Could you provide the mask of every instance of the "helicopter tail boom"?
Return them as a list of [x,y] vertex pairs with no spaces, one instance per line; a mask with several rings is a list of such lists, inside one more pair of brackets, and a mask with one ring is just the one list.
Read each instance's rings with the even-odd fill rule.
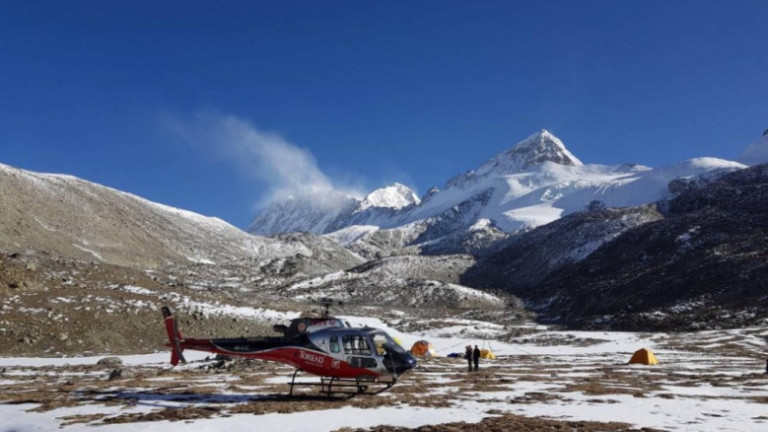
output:
[[171,365],[176,366],[180,360],[183,364],[187,362],[183,356],[183,349],[180,342],[183,339],[180,333],[175,319],[168,306],[161,307],[169,340],[169,344],[171,348]]

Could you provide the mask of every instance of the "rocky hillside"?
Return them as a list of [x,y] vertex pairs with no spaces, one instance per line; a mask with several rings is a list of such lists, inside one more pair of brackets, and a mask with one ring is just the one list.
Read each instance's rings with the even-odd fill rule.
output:
[[[348,302],[341,312],[380,316],[395,306],[406,309],[415,308],[421,318],[429,315],[452,316],[468,314],[506,322],[528,317],[521,304],[507,295],[496,296],[457,284],[461,274],[475,261],[470,257],[396,256],[369,262],[332,239],[309,233],[286,233],[267,238],[250,235],[220,220],[153,203],[139,197],[69,176],[35,173],[0,165],[0,342],[0,354],[77,354],[113,352],[149,352],[162,349],[165,339],[159,308],[166,304],[178,312],[182,327],[192,334],[211,337],[271,334],[272,324],[283,323],[302,312],[318,313],[312,300],[329,296]],[[407,197],[397,203],[400,190],[395,189],[370,198],[369,206],[389,201],[407,206]]]
[[361,259],[333,242],[316,236],[286,236],[279,240],[253,236],[221,220],[155,203],[133,195],[70,176],[34,173],[0,164],[0,251],[40,250],[57,257],[140,268],[152,268],[179,263],[222,263],[250,258],[265,262],[297,256],[312,257],[313,264],[323,271],[346,268],[362,263]]
[[768,274],[768,165],[758,165],[709,182],[691,182],[676,198],[662,204],[664,218],[629,229],[605,244],[583,260],[563,267],[549,276],[535,289],[520,289],[510,276],[505,285],[513,293],[519,294],[536,304],[548,320],[576,327],[607,327],[629,329],[689,329],[760,324],[768,315],[768,292],[765,287]]
[[[300,313],[319,314],[315,300],[326,296],[345,301],[344,306],[335,308],[335,313],[379,317],[406,311],[422,319],[438,316],[453,320],[460,316],[502,323],[516,322],[531,318],[520,302],[505,294],[495,295],[452,283],[472,261],[469,257],[406,257],[384,260],[348,271],[337,271],[314,277],[292,270],[281,273],[281,263],[274,268],[250,267],[244,262],[219,265],[191,264],[144,270],[89,261],[85,262],[54,257],[47,253],[0,253],[0,355],[81,355],[110,352],[124,353],[153,352],[162,349],[167,340],[159,310],[160,306],[169,306],[177,313],[183,333],[204,337],[264,336],[272,334],[272,324],[283,324]],[[424,279],[428,277],[441,277],[441,267],[450,277],[445,281]]]
[[522,314],[522,303],[515,299],[501,292],[491,293],[469,288],[459,284],[460,278],[474,263],[474,259],[466,255],[446,256],[396,256],[371,261],[349,270],[331,273],[273,289],[266,292],[273,296],[281,296],[309,300],[329,297],[343,301],[348,304],[367,305],[375,305],[381,307],[413,307],[433,309],[456,308],[465,310],[474,308],[491,309],[510,307],[510,313]]
[[[319,297],[335,297],[354,308],[407,309],[422,313],[481,315],[494,320],[528,317],[515,296],[522,298],[546,321],[581,328],[648,329],[673,330],[761,324],[768,316],[768,298],[763,283],[768,277],[768,206],[768,166],[740,169],[741,165],[706,157],[655,170],[629,165],[609,167],[583,164],[554,138],[542,132],[476,169],[452,179],[443,191],[432,190],[421,201],[405,187],[384,188],[362,200],[341,199],[337,212],[352,211],[355,224],[321,235],[304,232],[261,237],[248,234],[222,221],[150,202],[145,199],[69,176],[33,173],[0,164],[0,341],[11,352],[78,352],[91,345],[98,350],[133,349],[159,343],[156,308],[168,303],[190,318],[184,324],[197,331],[257,334],[288,314],[304,310]],[[320,211],[333,200],[317,203],[295,223],[328,224],[341,221]],[[522,220],[533,221],[524,230],[509,229]],[[117,344],[112,336],[120,331],[131,333]],[[668,197],[649,204],[630,206],[660,196]],[[64,337],[44,331],[57,325]]]
[[462,283],[472,286],[493,287],[504,287],[508,290],[529,297],[533,295],[542,281],[550,274],[566,266],[582,261],[603,245],[628,230],[646,223],[658,220],[664,217],[657,211],[656,204],[647,206],[620,208],[603,208],[598,206],[594,209],[572,214],[528,232],[514,236],[492,250],[485,250],[482,257],[461,279]]

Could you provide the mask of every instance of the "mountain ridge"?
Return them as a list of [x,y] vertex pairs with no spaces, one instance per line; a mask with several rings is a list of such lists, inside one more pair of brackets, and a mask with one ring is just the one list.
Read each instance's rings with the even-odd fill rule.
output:
[[[395,307],[443,302],[457,308],[470,296],[472,305],[498,303],[466,286],[492,291],[503,288],[537,308],[543,319],[572,327],[654,329],[684,328],[672,312],[683,310],[691,320],[690,328],[754,323],[765,317],[765,296],[759,282],[764,280],[765,211],[768,170],[765,165],[745,169],[739,164],[714,158],[698,158],[656,169],[635,165],[561,165],[548,160],[523,171],[491,177],[434,193],[420,204],[407,203],[410,189],[396,187],[394,199],[372,202],[393,207],[367,207],[354,216],[387,218],[395,226],[353,225],[322,236],[309,233],[286,233],[267,238],[250,235],[225,222],[167,206],[71,176],[33,173],[0,164],[0,251],[5,256],[29,256],[27,265],[12,257],[1,269],[0,289],[9,296],[15,289],[41,293],[51,288],[68,289],[72,277],[84,293],[90,288],[87,274],[99,274],[99,289],[113,290],[137,280],[212,296],[250,297],[255,301],[311,301],[325,294],[337,295],[362,306],[371,300]],[[551,222],[511,233],[488,216],[510,202],[518,205],[514,210],[548,207],[559,214]],[[628,197],[640,202],[663,193],[666,197],[651,204],[611,208]],[[428,213],[424,218],[408,221],[417,210]],[[361,201],[345,201],[353,211]],[[741,293],[756,306],[745,305]],[[34,269],[43,264],[47,272]]]
[[275,239],[253,236],[218,218],[203,216],[196,213],[153,202],[132,194],[68,175],[38,173],[0,164],[0,204],[3,214],[0,220],[0,250],[42,250],[61,257],[107,263],[131,267],[154,268],[176,263],[218,264],[249,258],[268,260],[299,255],[312,255],[317,242],[326,243],[323,247],[335,249],[342,262],[348,262],[349,266],[360,263],[360,258],[332,242],[319,237],[315,240],[283,242]]
[[[484,282],[497,287],[507,287],[510,293],[525,298],[540,310],[542,319],[572,327],[623,329],[663,329],[692,330],[716,326],[733,327],[759,323],[768,317],[768,301],[763,282],[768,276],[767,253],[764,245],[768,239],[768,164],[761,164],[712,179],[687,183],[676,197],[659,203],[661,217],[623,229],[586,257],[560,266],[533,284],[520,284],[517,271],[509,267]],[[499,255],[491,262],[474,270],[475,278],[491,271],[505,255]],[[461,282],[477,286],[484,283],[465,279]]]
[[[432,187],[421,199],[400,208],[368,208],[361,211],[352,210],[352,205],[344,208],[336,207],[321,224],[301,224],[302,210],[294,211],[277,203],[266,209],[255,219],[250,231],[261,234],[281,232],[280,226],[258,224],[263,219],[278,220],[286,227],[347,239],[350,232],[361,233],[346,246],[362,245],[378,230],[401,230],[400,234],[389,237],[403,240],[397,247],[437,251],[441,253],[465,253],[470,251],[463,243],[476,244],[471,238],[499,238],[534,228],[585,208],[593,201],[599,201],[609,207],[637,206],[672,197],[676,193],[668,188],[670,181],[704,175],[709,172],[725,172],[747,167],[741,163],[715,158],[696,158],[657,168],[633,164],[607,165],[585,164],[568,150],[561,140],[548,131],[542,129],[494,156],[476,168],[448,179],[442,191]],[[386,249],[368,253],[387,254]],[[301,208],[312,207],[309,199]],[[356,225],[365,229],[351,230]]]

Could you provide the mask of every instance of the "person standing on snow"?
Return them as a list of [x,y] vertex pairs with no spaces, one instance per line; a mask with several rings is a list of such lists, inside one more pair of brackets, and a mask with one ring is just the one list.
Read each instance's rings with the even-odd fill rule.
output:
[[474,350],[472,354],[472,359],[474,363],[474,371],[478,371],[478,367],[480,355],[481,354],[480,350],[477,345],[475,345]]
[[467,345],[465,351],[465,359],[467,359],[468,363],[468,371],[472,372],[473,352],[472,347],[471,345]]

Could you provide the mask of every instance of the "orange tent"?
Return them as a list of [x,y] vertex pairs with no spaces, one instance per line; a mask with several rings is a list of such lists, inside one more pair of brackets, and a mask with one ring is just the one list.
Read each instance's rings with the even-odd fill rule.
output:
[[411,354],[418,356],[428,356],[433,357],[437,355],[431,343],[425,340],[419,340],[413,344],[410,350]]
[[659,364],[653,352],[647,349],[643,348],[634,353],[632,357],[629,362],[629,364],[636,364],[655,365]]

